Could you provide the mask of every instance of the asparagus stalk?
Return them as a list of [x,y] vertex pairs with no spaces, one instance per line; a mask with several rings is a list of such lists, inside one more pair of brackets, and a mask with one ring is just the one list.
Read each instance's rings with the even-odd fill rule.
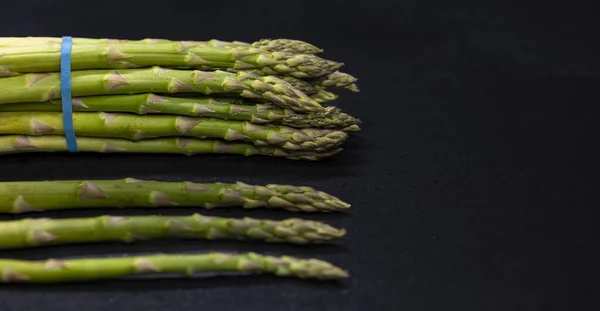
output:
[[240,182],[234,184],[148,181],[127,178],[119,180],[74,180],[52,181],[0,182],[0,213],[9,213],[13,214],[29,212],[78,208],[168,207],[170,206],[215,208],[222,207],[242,206],[247,209],[263,207],[270,208],[280,208],[288,211],[319,212],[327,212],[348,209],[350,205],[333,196],[310,187],[270,184],[264,186],[247,184]]
[[[243,141],[262,146],[269,144],[279,146],[287,150],[325,151],[339,146],[348,137],[346,133],[339,131],[323,129],[298,129],[282,126],[266,126],[253,124],[249,122],[232,121],[207,118],[195,118],[179,116],[163,115],[140,116],[132,114],[79,112],[74,112],[73,117],[73,125],[76,135],[86,137],[123,138],[134,140],[141,140],[169,136],[224,139],[228,141]],[[51,135],[60,135],[64,133],[62,113],[54,112],[0,112],[0,134]]]
[[[268,100],[281,107],[303,112],[308,111],[324,111],[323,107],[305,94],[295,89],[286,82],[278,78],[270,76],[260,77],[245,72],[231,73],[221,71],[209,72],[166,69],[158,67],[144,69],[108,70],[87,70],[71,72],[72,96],[84,96],[99,95],[145,93],[150,91],[164,93],[182,93],[221,94],[228,95],[235,94],[247,98]],[[60,98],[60,73],[32,73],[19,76],[0,79],[0,104],[35,102],[45,102],[53,99]]]
[[[84,152],[117,153],[162,153],[192,155],[197,154],[234,154],[247,156],[258,155],[281,157],[294,160],[304,160],[315,161],[330,157],[340,152],[341,148],[333,149],[321,152],[315,151],[298,151],[286,150],[273,146],[258,146],[241,143],[229,143],[219,140],[197,139],[179,137],[175,138],[161,138],[136,141],[121,139],[82,137],[77,138],[79,151]],[[0,154],[35,152],[63,152],[68,151],[66,140],[61,136],[46,136],[4,135],[0,137]]]
[[345,234],[344,230],[335,228],[321,222],[292,218],[280,221],[248,218],[233,218],[211,217],[198,214],[187,216],[104,216],[84,218],[60,219],[39,218],[0,222],[0,249],[10,249],[52,245],[59,245],[115,241],[130,242],[160,238],[208,239],[213,240],[222,239],[255,240],[278,243],[307,244],[323,243],[341,237]]
[[159,254],[146,256],[78,259],[64,260],[51,259],[44,261],[30,261],[7,259],[0,259],[1,280],[5,283],[54,283],[87,281],[118,278],[128,276],[151,274],[170,274],[174,273],[191,276],[196,273],[219,272],[248,272],[257,274],[267,273],[279,276],[321,280],[331,280],[348,278],[347,272],[327,262],[315,259],[301,259],[287,256],[279,257],[266,256],[253,253],[239,254],[215,253],[205,254],[186,254],[177,255]]
[[[234,41],[230,42],[213,39],[208,41],[185,41],[191,44],[198,44],[195,46],[223,47],[225,48],[246,47],[251,47],[270,52],[281,52],[295,54],[304,54],[308,55],[321,53],[323,50],[309,43],[300,40],[284,39],[262,39],[255,42],[249,43],[238,41]],[[158,39],[158,42],[172,42],[172,41],[164,39]],[[141,41],[156,42],[156,39],[145,39]]]
[[[346,73],[343,73],[338,71],[320,78],[307,80],[304,80],[290,76],[282,76],[281,78],[297,89],[308,95],[312,95],[318,92],[319,89],[325,89],[333,87],[338,88],[344,88],[353,92],[358,92],[360,91],[358,87],[355,83],[358,79]],[[261,72],[254,70],[246,70],[244,71],[257,75],[261,75]],[[230,72],[240,72],[236,70],[227,70]]]
[[[284,53],[286,52],[270,52],[255,48],[239,46],[232,48],[211,47],[192,42],[178,42],[172,41],[162,42],[158,44],[139,41],[120,41],[112,43],[100,43],[85,45],[73,44],[71,55],[71,70],[140,68],[154,66],[199,68],[203,70],[226,69],[242,70],[253,69],[258,71],[265,75],[287,75],[299,78],[318,78],[334,72],[344,64],[323,59],[314,55]],[[35,72],[47,72],[60,71],[60,60],[61,46],[57,44],[46,44],[42,45],[13,46],[2,47],[0,62],[1,73],[6,76]]]
[[[322,52],[322,49],[303,41],[287,39],[264,39],[251,43],[236,41],[229,42],[213,39],[208,41],[181,41],[180,44],[192,47],[215,47],[224,48],[251,47],[270,52],[282,52],[296,54],[316,54]],[[62,42],[62,38],[54,37],[0,37],[0,47],[41,45],[60,45]],[[178,42],[165,39],[150,39],[134,40],[111,39],[105,38],[100,39],[90,38],[73,38],[73,44],[80,45],[126,43],[126,42],[135,43],[161,44],[165,43],[170,44]]]
[[[269,104],[261,102],[256,103],[245,99],[237,98],[185,98],[161,96],[149,93],[147,94],[94,96],[74,98],[72,102],[73,110],[79,112],[118,112],[133,113],[142,115],[158,113],[198,117],[200,116],[228,120],[247,121],[257,124],[266,124],[283,125],[298,128],[314,128],[341,129],[360,124],[359,120],[332,107],[326,107],[326,113],[298,113],[290,109],[281,109]],[[0,112],[29,111],[62,111],[61,100],[53,100],[45,103],[28,103],[6,104],[0,105]]]
[[[343,73],[338,71],[320,78],[314,79],[304,80],[289,76],[282,76],[281,78],[297,89],[308,95],[312,95],[318,92],[319,89],[325,89],[333,87],[338,88],[344,88],[353,92],[358,92],[360,91],[358,87],[355,83],[358,79],[346,73]],[[261,72],[253,70],[246,70],[246,71],[257,75],[261,75]],[[228,70],[231,72],[240,72],[235,70]]]

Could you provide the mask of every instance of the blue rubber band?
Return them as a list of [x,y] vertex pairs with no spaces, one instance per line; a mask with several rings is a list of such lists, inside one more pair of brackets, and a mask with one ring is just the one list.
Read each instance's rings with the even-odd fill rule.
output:
[[61,92],[62,104],[63,124],[67,147],[69,152],[77,152],[79,151],[73,124],[72,102],[71,87],[71,61],[72,37],[64,36],[62,40],[60,63],[61,73]]

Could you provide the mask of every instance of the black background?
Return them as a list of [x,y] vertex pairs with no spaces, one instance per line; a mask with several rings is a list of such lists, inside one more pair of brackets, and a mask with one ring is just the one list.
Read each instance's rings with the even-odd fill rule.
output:
[[[3,1],[0,36],[77,36],[139,39],[149,37],[198,40],[217,39],[251,41],[267,37],[286,37],[306,40],[325,49],[324,57],[346,63],[344,70],[360,78],[361,93],[340,92],[339,106],[363,120],[363,130],[349,140],[345,151],[334,159],[317,163],[298,162],[265,157],[65,154],[9,155],[0,157],[0,180],[78,179],[135,177],[145,179],[307,184],[337,195],[353,204],[350,213],[306,216],[348,228],[348,235],[334,245],[313,247],[194,241],[88,245],[1,252],[2,257],[33,259],[55,257],[219,250],[248,251],[316,257],[329,260],[349,270],[352,277],[338,285],[269,277],[222,277],[196,280],[120,281],[64,286],[0,286],[0,310],[364,310],[369,307],[381,310],[533,310],[582,309],[592,294],[593,283],[584,282],[591,261],[594,182],[598,176],[595,157],[588,148],[596,144],[600,62],[594,10],[581,2],[541,3],[500,1],[178,1],[27,1]],[[219,210],[206,214],[282,218],[291,216],[286,212]],[[97,211],[49,213],[34,216],[67,217],[108,213],[151,213],[155,211]],[[189,213],[185,209],[159,212]],[[4,215],[3,220],[18,218]]]

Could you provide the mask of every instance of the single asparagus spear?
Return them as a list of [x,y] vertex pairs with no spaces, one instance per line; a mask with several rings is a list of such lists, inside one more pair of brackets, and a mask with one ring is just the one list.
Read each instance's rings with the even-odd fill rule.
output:
[[[139,114],[167,114],[191,116],[199,116],[230,120],[247,121],[257,124],[265,124],[284,125],[296,128],[316,128],[341,129],[360,124],[359,120],[332,107],[325,107],[326,113],[298,113],[290,109],[281,109],[264,102],[255,102],[240,98],[217,98],[205,97],[187,98],[160,96],[150,93],[145,94],[93,96],[76,98],[72,99],[72,107],[74,111],[83,112],[123,112]],[[27,111],[62,111],[61,100],[53,100],[45,103],[28,103],[6,104],[0,105],[0,112]]]
[[[316,93],[320,90],[324,90],[331,87],[344,88],[353,92],[358,92],[360,91],[358,87],[355,83],[358,79],[348,74],[337,71],[331,74],[315,79],[302,80],[291,76],[283,76],[281,78],[297,89],[308,95],[312,95]],[[257,75],[261,75],[261,72],[254,70],[244,70],[247,72]],[[240,72],[235,70],[227,70],[230,72]]]
[[350,205],[333,196],[310,187],[270,184],[264,186],[250,185],[240,182],[234,184],[148,181],[127,178],[119,180],[75,180],[53,181],[0,182],[0,213],[21,213],[38,211],[83,208],[167,207],[171,206],[215,208],[222,207],[242,206],[247,209],[263,207],[270,208],[279,208],[291,211],[316,212],[327,212],[348,209]]
[[[308,150],[325,151],[339,146],[348,136],[345,132],[323,129],[298,129],[282,126],[266,126],[253,124],[249,122],[232,121],[208,118],[194,118],[181,116],[161,115],[140,116],[132,114],[80,112],[74,112],[73,117],[73,125],[76,135],[83,137],[123,138],[134,140],[141,140],[162,137],[187,137],[224,139],[228,141],[244,141],[258,145],[274,145],[291,150]],[[56,112],[0,112],[0,134],[49,135],[64,135],[63,118],[62,113]]]
[[[299,78],[318,78],[334,72],[344,64],[323,59],[315,55],[295,54],[280,52],[270,52],[255,48],[238,46],[233,48],[212,47],[188,42],[164,42],[157,44],[138,41],[122,41],[114,43],[100,43],[88,45],[73,44],[71,55],[71,70],[139,68],[156,66],[197,68],[203,70],[226,69],[242,70],[253,69],[258,71],[265,75],[287,75]],[[44,45],[10,46],[1,48],[0,66],[2,74],[6,76],[35,72],[47,72],[60,71],[60,60],[61,46],[57,44],[42,44]]]
[[[181,41],[180,44],[192,47],[200,47],[204,46],[209,47],[229,48],[242,47],[251,47],[270,52],[282,52],[296,54],[316,54],[322,52],[322,49],[303,41],[287,39],[264,39],[251,43],[236,41],[230,42],[213,39],[208,41]],[[0,37],[0,47],[41,45],[58,45],[62,44],[62,38],[54,37]],[[124,43],[128,42],[133,43],[161,44],[165,43],[169,44],[178,42],[164,39],[150,39],[134,40],[112,39],[105,38],[101,39],[89,38],[73,38],[73,44],[79,45],[102,44]]]
[[[199,154],[235,154],[247,156],[256,155],[263,155],[279,157],[295,160],[306,160],[315,161],[330,157],[340,152],[341,148],[321,152],[313,151],[298,151],[286,150],[273,146],[258,146],[241,143],[229,143],[218,140],[184,138],[180,137],[174,138],[162,138],[134,141],[122,139],[83,137],[77,137],[79,151],[84,152],[117,153],[165,153],[190,155]],[[61,152],[68,151],[66,139],[62,136],[46,136],[2,135],[0,139],[0,154],[35,152]]]
[[38,218],[0,222],[0,249],[26,248],[47,245],[60,245],[99,242],[114,241],[120,241],[128,243],[138,240],[146,240],[159,238],[216,239],[259,240],[267,242],[289,243],[296,244],[308,244],[323,243],[341,237],[345,234],[345,230],[335,228],[321,222],[292,218],[280,221],[248,218],[226,218],[205,216],[198,214],[187,216],[106,216],[84,218],[60,219]]
[[[286,82],[273,76],[259,77],[246,72],[232,73],[217,71],[213,72],[166,69],[158,67],[144,69],[104,70],[85,70],[72,72],[71,79],[71,90],[73,96],[82,96],[155,92],[168,93],[190,93],[236,95],[247,98],[268,100],[281,107],[303,112],[308,111],[324,111],[323,107],[305,94],[295,89]],[[60,90],[60,73],[32,73],[19,76],[0,79],[0,104],[35,102],[44,102],[61,97]]]
[[253,253],[239,254],[215,253],[205,254],[185,254],[175,255],[161,254],[131,257],[98,258],[62,260],[52,259],[44,261],[30,261],[7,259],[0,259],[1,280],[5,283],[55,283],[89,281],[147,274],[170,274],[174,273],[191,276],[196,273],[217,272],[248,272],[258,274],[267,273],[279,276],[296,277],[304,279],[331,280],[348,278],[347,272],[327,262],[315,259],[301,259],[287,256],[279,257],[265,256]]

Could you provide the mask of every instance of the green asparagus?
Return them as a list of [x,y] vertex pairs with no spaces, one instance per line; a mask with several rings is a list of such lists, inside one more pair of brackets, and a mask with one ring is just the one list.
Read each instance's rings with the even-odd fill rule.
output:
[[[306,81],[297,78],[286,76],[282,77],[281,77],[284,81],[288,82],[291,86],[304,93],[308,95],[311,95],[317,93],[317,88],[316,88],[310,83]],[[310,81],[315,84],[319,84],[320,83]],[[248,71],[251,72],[252,74],[252,71]]]
[[319,89],[318,88],[317,93],[310,95],[311,98],[317,102],[322,104],[336,100],[339,96],[331,92],[327,91],[323,89]]
[[0,249],[9,249],[42,246],[114,241],[130,242],[160,238],[207,239],[211,240],[224,239],[251,240],[261,240],[267,242],[301,244],[309,244],[322,243],[341,237],[345,234],[344,230],[335,228],[321,222],[292,218],[280,221],[248,218],[229,218],[213,217],[196,214],[188,216],[104,216],[85,218],[59,219],[37,218],[0,222]]
[[306,279],[331,280],[348,278],[347,272],[327,262],[315,259],[301,259],[287,256],[281,257],[264,256],[253,253],[241,254],[210,253],[206,254],[190,254],[172,255],[162,254],[132,257],[98,258],[63,260],[51,259],[44,261],[30,261],[7,259],[0,259],[1,280],[5,283],[54,283],[88,281],[146,274],[169,274],[176,273],[191,276],[196,273],[217,272],[234,272],[267,273],[278,276],[295,277]]
[[[272,52],[283,52],[295,54],[317,54],[323,52],[323,50],[309,43],[302,41],[298,40],[284,39],[263,39],[249,44],[253,47],[267,51]],[[209,45],[214,45],[219,44],[213,41],[219,41],[214,39],[209,41]],[[233,44],[245,45],[244,43],[238,42],[233,42]]]
[[310,80],[310,83],[316,86],[323,88],[332,87],[345,88],[354,92],[359,92],[358,86],[355,84],[358,80],[358,79],[348,74],[344,73],[338,71],[318,79]]
[[[71,55],[71,70],[140,68],[153,66],[197,68],[203,70],[227,69],[242,70],[258,70],[264,75],[287,75],[304,79],[321,77],[332,73],[339,69],[343,64],[323,59],[314,55],[284,53],[286,52],[270,52],[255,48],[238,46],[233,48],[210,47],[188,42],[164,42],[159,44],[137,41],[122,41],[113,43],[99,43],[87,45],[73,44]],[[60,71],[60,60],[61,46],[57,44],[43,44],[41,45],[15,46],[6,46],[1,48],[0,55],[0,75],[8,76],[34,72],[53,72]]]
[[[220,71],[213,72],[166,69],[157,67],[146,69],[102,70],[91,70],[73,71],[71,77],[71,89],[73,97],[82,96],[155,92],[168,93],[188,93],[193,92],[205,94],[235,94],[247,98],[268,100],[281,107],[303,112],[308,111],[324,111],[323,107],[305,94],[295,89],[286,82],[278,78],[271,76],[260,77],[242,71],[236,74]],[[60,73],[32,73],[19,76],[0,79],[0,104],[35,102],[44,102],[61,97],[60,90]]]
[[342,129],[342,131],[347,132],[356,132],[361,130],[361,128],[357,125],[352,125],[347,127],[346,127]]
[[[355,83],[358,79],[346,73],[343,73],[338,71],[328,75],[315,79],[304,80],[290,76],[282,76],[281,78],[297,89],[308,95],[312,95],[318,92],[319,89],[325,89],[333,87],[338,88],[344,88],[353,92],[358,92],[360,91],[358,87]],[[246,70],[244,71],[257,75],[262,75],[261,72],[254,70]],[[239,72],[242,70],[227,70],[230,72]]]
[[[123,112],[143,115],[156,113],[191,116],[199,116],[230,120],[247,121],[257,124],[264,124],[283,125],[298,128],[314,128],[341,129],[360,124],[359,120],[332,107],[326,107],[326,113],[298,113],[289,109],[281,109],[267,103],[259,102],[257,103],[246,99],[236,98],[185,98],[161,96],[154,94],[137,94],[133,95],[116,95],[81,97],[72,99],[72,107],[74,111],[83,112]],[[44,103],[28,103],[6,104],[0,105],[0,112],[29,111],[62,111],[61,100],[54,100]]]
[[261,208],[278,208],[290,211],[317,212],[327,212],[348,209],[350,205],[333,196],[310,187],[270,184],[264,186],[250,185],[240,182],[234,184],[148,181],[127,178],[119,180],[75,180],[53,181],[0,182],[0,213],[20,213],[78,208],[167,207],[171,206],[211,208],[241,206],[247,209]]
[[[360,91],[358,87],[355,83],[358,79],[348,74],[340,72],[334,72],[334,73],[315,79],[304,80],[290,76],[282,76],[281,78],[297,89],[308,95],[312,95],[318,92],[319,89],[325,89],[333,87],[338,88],[344,88],[353,92],[358,92]],[[262,75],[261,72],[254,70],[245,70],[243,71],[258,75]],[[227,70],[230,72],[240,72],[241,70]]]
[[[74,112],[73,117],[73,125],[76,135],[80,137],[124,138],[132,140],[142,140],[169,136],[224,139],[228,141],[245,141],[259,146],[270,145],[276,145],[288,150],[323,151],[338,147],[348,137],[346,133],[339,131],[323,129],[298,129],[282,126],[266,126],[253,124],[249,122],[232,121],[208,118],[194,118],[181,116],[161,115],[140,116],[132,114],[79,112]],[[60,135],[64,133],[62,113],[56,112],[0,112],[0,134],[49,135]]]
[[[181,41],[180,44],[192,47],[218,47],[222,48],[251,47],[270,52],[283,52],[295,54],[316,54],[322,52],[322,49],[318,48],[313,45],[303,41],[287,39],[264,39],[251,43],[236,41],[230,42],[213,39],[208,41]],[[54,37],[0,37],[0,47],[41,45],[60,45],[62,42],[62,38]],[[102,44],[124,43],[128,42],[133,43],[164,44],[169,44],[178,43],[173,41],[164,39],[152,39],[150,38],[136,41],[132,40],[115,39],[73,38],[73,44],[79,45]]]
[[[342,151],[341,147],[321,152],[315,151],[297,151],[287,150],[274,146],[259,146],[242,143],[230,143],[219,140],[198,139],[177,137],[178,138],[159,138],[140,141],[134,141],[123,139],[104,138],[78,137],[77,141],[80,152],[117,153],[159,153],[193,155],[198,154],[234,154],[247,156],[260,155],[279,157],[295,160],[317,161],[330,157]],[[0,154],[36,152],[63,152],[68,151],[66,139],[62,136],[37,136],[15,135],[1,135],[0,140]]]

